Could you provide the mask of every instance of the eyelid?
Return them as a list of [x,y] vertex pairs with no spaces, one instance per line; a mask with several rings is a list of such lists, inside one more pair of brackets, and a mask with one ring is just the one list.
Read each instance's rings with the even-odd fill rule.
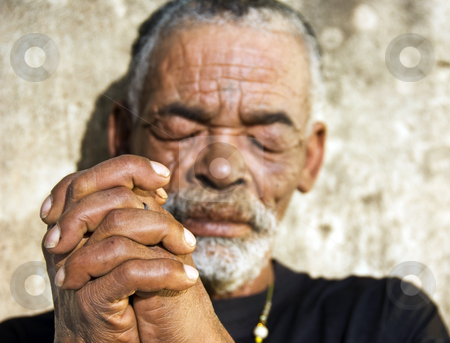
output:
[[249,137],[251,140],[253,145],[254,145],[259,149],[264,152],[273,153],[277,152],[277,151],[270,149],[264,143],[262,140],[256,138],[256,137],[251,136]]
[[282,153],[289,149],[283,148],[269,148],[270,144],[265,143],[273,141],[270,139],[265,140],[256,138],[255,136],[249,135],[249,137],[251,140],[253,145],[255,146],[262,151],[266,153],[275,154],[276,154]]
[[264,145],[259,143],[255,143],[255,144],[257,147],[258,148],[262,151],[265,152],[273,152]]
[[[188,135],[180,137],[174,137],[168,134],[162,130],[153,125],[149,124],[143,124],[144,129],[149,129],[150,132],[154,135],[156,139],[163,141],[179,141],[197,136],[201,131],[202,130],[198,130]],[[156,132],[161,132],[168,136],[169,137],[160,137],[162,136]]]

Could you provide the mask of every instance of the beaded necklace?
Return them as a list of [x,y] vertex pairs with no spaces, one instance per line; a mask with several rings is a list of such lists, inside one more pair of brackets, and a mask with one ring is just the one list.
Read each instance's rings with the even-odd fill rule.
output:
[[269,287],[268,290],[265,305],[263,310],[259,318],[259,322],[255,328],[253,332],[255,336],[255,343],[261,343],[267,337],[269,333],[268,329],[266,325],[269,315],[271,309],[273,292],[274,288],[274,282],[272,282]]

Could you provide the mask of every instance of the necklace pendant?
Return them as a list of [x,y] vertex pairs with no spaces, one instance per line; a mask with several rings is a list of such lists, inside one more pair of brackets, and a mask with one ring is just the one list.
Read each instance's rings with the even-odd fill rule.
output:
[[253,332],[256,337],[255,338],[255,343],[260,343],[268,336],[269,332],[267,328],[264,324],[260,323],[258,323]]

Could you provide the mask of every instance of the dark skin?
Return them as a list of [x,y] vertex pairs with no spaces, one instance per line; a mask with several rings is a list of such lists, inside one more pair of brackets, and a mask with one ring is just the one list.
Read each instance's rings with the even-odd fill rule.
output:
[[[158,68],[148,75],[142,97],[141,118],[133,125],[126,103],[115,106],[109,120],[109,150],[112,158],[88,170],[69,175],[56,185],[41,211],[43,221],[50,226],[44,238],[44,251],[49,270],[58,271],[53,286],[55,302],[56,341],[67,342],[157,342],[233,342],[213,311],[210,299],[220,296],[207,293],[196,273],[191,255],[195,248],[187,226],[196,236],[209,235],[233,237],[247,234],[252,229],[247,223],[196,217],[180,223],[161,207],[168,192],[173,192],[186,184],[207,185],[223,191],[235,182],[239,182],[265,206],[275,210],[278,218],[282,218],[295,188],[305,193],[310,190],[318,174],[323,158],[326,129],[322,123],[315,123],[308,137],[305,128],[310,111],[308,63],[304,47],[299,40],[288,33],[259,31],[255,29],[229,25],[224,26],[204,25],[176,33],[162,44],[154,58]],[[242,167],[242,160],[232,160],[229,178],[214,178],[214,171],[205,167],[218,156],[210,155],[195,169],[195,160],[201,148],[191,142],[209,138],[236,146],[249,163]],[[263,291],[273,279],[272,267],[269,262],[256,279],[224,297],[246,296]],[[184,143],[187,152],[180,161],[178,153]],[[248,172],[243,176],[235,171],[244,167]],[[218,171],[223,170],[221,159],[215,165]],[[143,202],[149,205],[149,210],[144,210]],[[133,294],[133,307],[129,302]]]

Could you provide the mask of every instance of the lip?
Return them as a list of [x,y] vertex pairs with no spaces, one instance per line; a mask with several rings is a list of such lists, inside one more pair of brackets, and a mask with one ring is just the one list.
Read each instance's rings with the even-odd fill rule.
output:
[[242,222],[220,221],[213,221],[209,219],[203,218],[189,218],[183,221],[183,225],[189,230],[196,236],[221,237],[231,238],[236,237],[242,236],[248,233],[252,230],[250,226],[246,223]]

